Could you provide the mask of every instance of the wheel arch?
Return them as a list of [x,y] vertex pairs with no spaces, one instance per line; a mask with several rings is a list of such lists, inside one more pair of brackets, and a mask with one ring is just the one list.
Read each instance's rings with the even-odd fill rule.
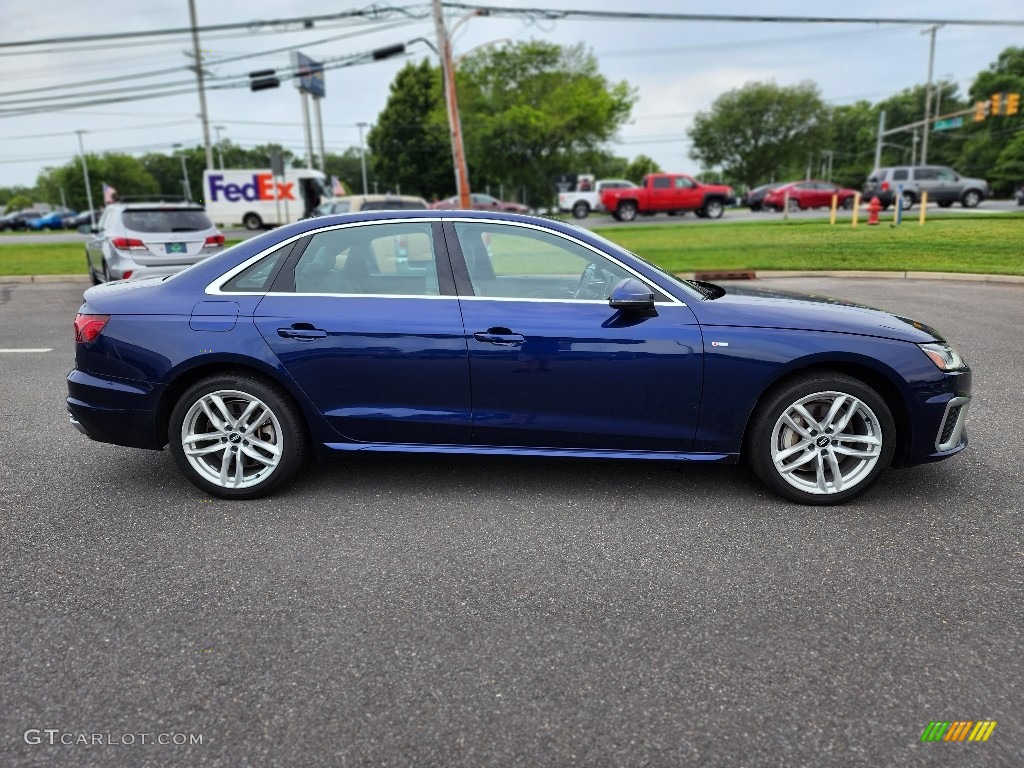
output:
[[907,408],[906,400],[895,380],[895,372],[884,373],[876,367],[855,359],[815,359],[801,361],[781,372],[766,386],[754,403],[744,424],[741,446],[741,451],[746,454],[746,446],[751,426],[762,404],[772,392],[784,386],[797,377],[816,372],[838,372],[855,378],[871,388],[884,400],[892,415],[896,427],[897,439],[892,466],[901,467],[913,443],[913,421]]

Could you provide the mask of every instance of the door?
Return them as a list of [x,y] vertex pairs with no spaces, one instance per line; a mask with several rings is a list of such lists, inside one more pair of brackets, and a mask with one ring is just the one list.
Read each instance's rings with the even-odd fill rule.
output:
[[485,445],[684,451],[692,446],[701,396],[703,346],[700,329],[688,307],[651,287],[659,300],[655,311],[640,313],[613,310],[607,303],[612,287],[626,277],[640,277],[619,263],[573,239],[514,222],[465,222],[446,224],[466,330],[473,401],[474,442]]
[[338,227],[313,234],[299,254],[294,252],[254,314],[259,331],[291,377],[340,435],[355,441],[428,444],[469,442],[472,425],[466,339],[440,224],[411,220],[400,222],[374,222]]
[[676,193],[675,210],[694,210],[701,207],[703,203],[703,195],[697,188],[696,183],[691,179],[681,176],[674,178],[674,184]]

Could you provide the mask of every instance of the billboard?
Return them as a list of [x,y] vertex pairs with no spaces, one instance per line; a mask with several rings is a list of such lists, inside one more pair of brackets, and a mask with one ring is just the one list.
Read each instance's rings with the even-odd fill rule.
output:
[[312,59],[298,52],[292,52],[293,66],[296,72],[295,82],[300,91],[304,91],[314,96],[322,98],[325,96],[325,86],[323,64]]

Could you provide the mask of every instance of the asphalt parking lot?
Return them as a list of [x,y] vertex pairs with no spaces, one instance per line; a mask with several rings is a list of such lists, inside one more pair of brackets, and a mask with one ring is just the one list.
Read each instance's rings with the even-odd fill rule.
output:
[[[0,563],[0,766],[803,766],[1021,765],[1024,761],[1024,544],[1022,540],[1024,383],[1024,286],[979,283],[807,278],[758,283],[852,298],[919,319],[944,331],[975,368],[969,449],[951,461],[887,474],[867,497],[843,508],[799,508],[772,497],[740,467],[376,455],[311,465],[296,484],[268,500],[229,503],[206,497],[180,476],[169,455],[92,443],[66,423],[64,377],[73,365],[72,323],[83,285],[0,283],[0,348],[52,348],[52,352],[0,353]],[[997,720],[986,743],[921,743],[921,733],[934,720]],[[98,735],[107,743],[60,745],[61,738]]]

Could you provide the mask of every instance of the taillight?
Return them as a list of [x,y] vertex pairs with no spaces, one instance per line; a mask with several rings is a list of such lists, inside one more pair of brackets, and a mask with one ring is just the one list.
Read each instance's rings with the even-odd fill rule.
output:
[[109,315],[98,315],[78,314],[75,319],[75,337],[76,343],[88,343],[93,341],[98,337],[109,320]]
[[219,247],[224,245],[225,241],[225,237],[222,233],[217,235],[207,237],[205,241],[205,246],[210,246]]
[[121,279],[126,280],[130,279],[133,273],[133,270],[126,270],[123,274]]
[[114,247],[120,250],[146,250],[145,244],[140,240],[132,238],[112,238],[111,243]]
[[883,181],[880,188],[883,191],[888,191],[890,187],[889,183],[887,181]]

